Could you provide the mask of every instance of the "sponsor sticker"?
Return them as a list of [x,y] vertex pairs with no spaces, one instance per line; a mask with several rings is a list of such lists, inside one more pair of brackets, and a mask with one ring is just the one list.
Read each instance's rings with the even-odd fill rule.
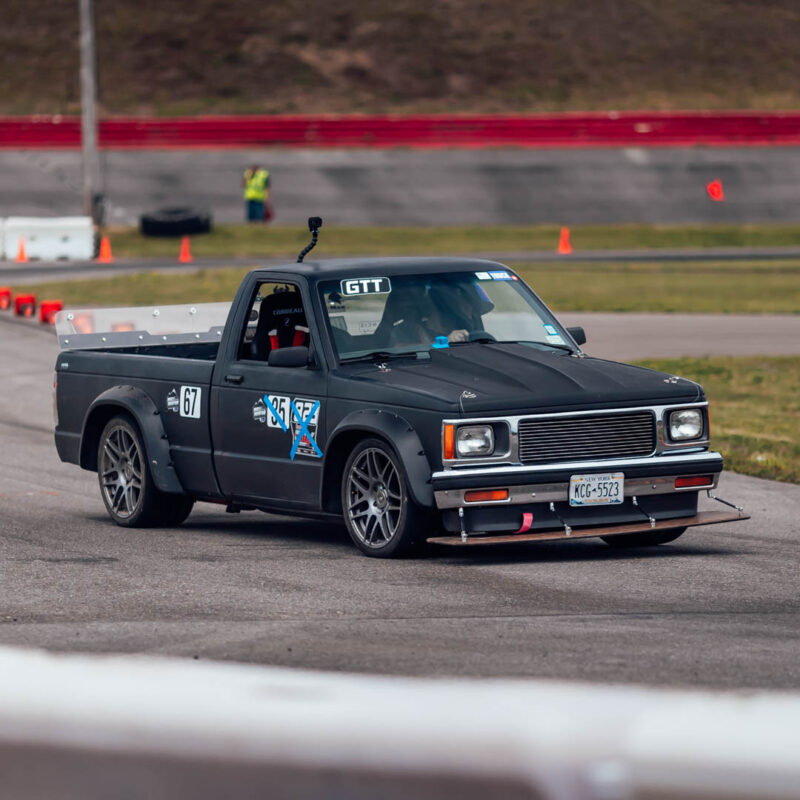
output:
[[340,283],[341,293],[347,296],[371,294],[387,294],[391,292],[391,283],[389,277],[377,277],[373,278],[360,278],[342,279]]
[[544,324],[543,326],[546,333],[553,336],[558,335],[557,329],[551,324]]
[[553,335],[548,334],[546,338],[547,339],[547,343],[552,344],[565,344],[564,340],[561,336],[557,334]]
[[505,271],[496,271],[489,271],[489,274],[493,280],[511,280],[511,276],[509,272]]
[[486,281],[491,280],[491,275],[487,272],[476,272],[475,274],[478,279],[481,280]]
[[253,405],[252,413],[254,421],[263,424],[266,422],[268,412],[265,404],[263,400],[259,399]]
[[179,409],[180,403],[177,390],[174,388],[169,391],[166,400],[167,410],[174,413],[178,413]]

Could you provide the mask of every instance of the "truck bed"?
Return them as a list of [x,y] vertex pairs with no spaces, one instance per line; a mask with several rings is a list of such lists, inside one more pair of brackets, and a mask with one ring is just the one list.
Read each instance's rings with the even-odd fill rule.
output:
[[[199,495],[216,493],[217,488],[213,473],[209,419],[210,389],[219,342],[199,342],[186,344],[151,345],[84,350],[63,351],[59,359],[57,373],[58,425],[56,431],[57,446],[63,460],[80,464],[80,444],[88,412],[92,403],[106,392],[122,386],[134,387],[152,400],[153,413],[157,412],[170,443],[170,459],[184,486]],[[188,422],[180,407],[182,387],[191,387],[198,400]]]

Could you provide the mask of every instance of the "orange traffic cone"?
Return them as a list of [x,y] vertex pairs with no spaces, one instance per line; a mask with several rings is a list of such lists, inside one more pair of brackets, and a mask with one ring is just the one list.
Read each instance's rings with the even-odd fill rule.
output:
[[179,258],[179,263],[192,263],[193,259],[191,252],[189,236],[182,236]]
[[16,263],[28,263],[28,258],[26,252],[24,236],[19,238],[18,249],[18,253],[16,259]]
[[561,227],[560,234],[557,250],[557,254],[569,254],[573,252],[570,240],[570,231],[568,227]]
[[101,239],[99,253],[97,260],[98,263],[113,263],[114,259],[113,258],[109,237],[104,235]]

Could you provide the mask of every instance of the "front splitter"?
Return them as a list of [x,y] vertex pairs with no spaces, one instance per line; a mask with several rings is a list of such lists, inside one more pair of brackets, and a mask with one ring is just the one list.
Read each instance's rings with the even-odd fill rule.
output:
[[568,532],[563,528],[545,531],[507,534],[486,534],[480,533],[468,534],[465,538],[460,535],[439,536],[427,538],[427,543],[454,546],[463,546],[509,544],[534,541],[551,541],[652,532],[664,531],[677,528],[692,527],[738,521],[749,519],[749,515],[743,513],[707,511],[688,517],[658,520],[652,524],[648,521],[620,525],[584,528],[573,528]]

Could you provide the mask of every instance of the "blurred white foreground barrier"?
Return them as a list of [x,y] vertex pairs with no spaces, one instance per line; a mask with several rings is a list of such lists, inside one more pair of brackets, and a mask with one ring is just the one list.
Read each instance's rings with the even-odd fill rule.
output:
[[717,694],[525,681],[413,680],[147,658],[51,655],[36,651],[0,650],[0,795],[17,800],[145,798],[152,800],[184,798],[416,798],[539,798],[543,800],[707,798],[800,798],[800,696],[773,694]]
[[88,217],[55,217],[51,218],[33,217],[8,217],[2,221],[3,232],[2,239],[2,257],[8,260],[16,259],[19,249],[20,238],[24,238],[25,250],[28,258],[46,261],[65,260],[91,260],[94,256],[94,231],[92,219]]

